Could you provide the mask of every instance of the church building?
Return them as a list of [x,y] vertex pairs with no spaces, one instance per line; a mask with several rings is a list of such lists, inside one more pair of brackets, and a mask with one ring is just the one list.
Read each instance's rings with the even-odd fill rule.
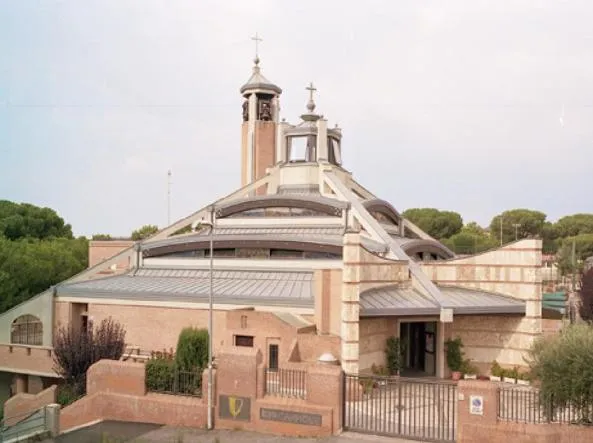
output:
[[317,112],[313,85],[309,85],[306,107],[298,122],[291,124],[279,118],[282,89],[264,77],[257,57],[250,78],[240,89],[237,111],[242,106],[240,158],[242,187],[139,242],[90,242],[93,261],[88,269],[0,315],[0,376],[12,378],[14,392],[34,392],[53,383],[52,341],[56,328],[67,325],[81,330],[110,316],[124,325],[129,349],[140,359],[154,351],[175,348],[179,331],[188,326],[207,328],[210,286],[212,276],[214,355],[226,346],[259,347],[267,367],[314,363],[324,354],[335,356],[346,373],[364,373],[384,364],[386,339],[397,335],[405,344],[404,375],[448,377],[445,343],[448,338],[461,337],[466,357],[485,374],[495,360],[503,366],[525,365],[523,358],[534,339],[542,334],[542,241],[535,239],[521,240],[478,255],[460,257],[400,215],[396,202],[390,203],[359,183],[342,160],[343,149],[350,149],[345,134]]

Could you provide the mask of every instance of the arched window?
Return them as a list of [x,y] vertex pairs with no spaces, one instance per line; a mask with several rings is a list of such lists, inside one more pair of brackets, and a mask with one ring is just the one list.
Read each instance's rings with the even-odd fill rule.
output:
[[32,315],[23,315],[14,320],[12,324],[11,337],[11,343],[16,344],[32,345],[41,346],[42,344],[43,325],[39,318]]

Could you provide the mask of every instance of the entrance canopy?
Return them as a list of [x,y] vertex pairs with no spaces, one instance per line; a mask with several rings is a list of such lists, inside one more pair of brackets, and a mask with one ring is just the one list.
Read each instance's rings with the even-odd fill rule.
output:
[[439,315],[442,308],[451,308],[456,315],[520,314],[525,314],[525,302],[509,297],[500,294],[474,289],[451,286],[438,286],[444,300],[442,305],[408,285],[392,285],[384,287],[375,288],[364,291],[360,296],[360,317],[395,316],[412,316]]

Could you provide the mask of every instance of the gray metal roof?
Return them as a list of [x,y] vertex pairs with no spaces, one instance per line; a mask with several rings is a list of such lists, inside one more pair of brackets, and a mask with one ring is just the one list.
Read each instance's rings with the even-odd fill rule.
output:
[[[260,241],[281,242],[301,242],[309,244],[325,245],[341,249],[343,245],[344,228],[338,225],[326,226],[303,226],[282,226],[272,227],[268,226],[224,227],[215,228],[213,239],[215,244],[222,241],[227,243],[226,247],[232,247],[232,242],[240,243],[246,241],[256,242]],[[169,246],[189,244],[209,240],[210,236],[210,231],[206,229],[194,234],[182,235],[140,245],[141,250],[148,251]],[[388,248],[385,244],[363,236],[361,242],[366,249],[375,253],[385,253]]]
[[[209,270],[157,269],[139,269],[135,273],[61,285],[57,286],[57,295],[62,296],[79,296],[97,298],[110,298],[167,301],[181,301],[202,302],[208,299],[209,291]],[[214,270],[213,285],[214,299],[216,303],[248,304],[263,304],[297,306],[313,306],[313,273],[305,271],[286,272]]]
[[[400,316],[440,315],[441,306],[408,285],[391,285],[386,287],[373,288],[362,293],[360,297],[360,317],[395,315]],[[473,289],[449,286],[438,286],[444,300],[443,306],[452,309],[455,315],[487,314],[525,314],[525,302],[499,294]]]

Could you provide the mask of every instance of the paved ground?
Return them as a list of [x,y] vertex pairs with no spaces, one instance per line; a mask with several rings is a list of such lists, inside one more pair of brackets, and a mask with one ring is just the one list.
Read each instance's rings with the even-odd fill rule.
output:
[[394,443],[404,443],[406,440],[349,433],[334,437],[314,439],[315,438],[284,437],[241,431],[210,431],[188,428],[161,427],[157,425],[106,421],[92,426],[62,435],[52,440],[45,440],[46,443],[54,442],[58,443],[153,443],[157,442],[170,443],[350,443],[361,442]]

